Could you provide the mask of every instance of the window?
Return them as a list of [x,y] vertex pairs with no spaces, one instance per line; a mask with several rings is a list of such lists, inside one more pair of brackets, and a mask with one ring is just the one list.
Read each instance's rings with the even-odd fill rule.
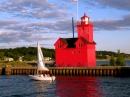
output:
[[79,44],[79,47],[83,47],[84,46],[81,41]]
[[63,46],[63,44],[61,43],[57,46],[60,48],[64,47]]

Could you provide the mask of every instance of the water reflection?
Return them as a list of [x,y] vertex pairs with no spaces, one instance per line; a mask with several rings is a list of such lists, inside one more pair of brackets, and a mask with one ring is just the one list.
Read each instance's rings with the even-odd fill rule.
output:
[[53,82],[51,81],[33,81],[35,82],[34,86],[35,84],[34,89],[36,97],[47,97],[52,96],[51,91],[54,91],[53,84]]
[[97,96],[100,97],[105,95],[101,92],[99,83],[97,77],[85,76],[84,77],[78,76],[67,76],[69,77],[63,76],[58,76],[56,80],[57,80],[56,93],[58,96],[59,97],[95,97]]
[[130,93],[130,77],[126,78],[128,77],[119,78],[121,77],[107,77],[83,76],[57,76],[55,81],[51,82],[43,81],[35,81],[29,80],[28,76],[16,75],[12,75],[8,76],[0,76],[0,97],[129,97]]

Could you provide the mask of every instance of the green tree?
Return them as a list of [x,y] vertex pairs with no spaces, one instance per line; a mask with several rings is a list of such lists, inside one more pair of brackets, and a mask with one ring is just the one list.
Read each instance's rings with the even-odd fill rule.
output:
[[125,54],[119,52],[121,51],[119,49],[117,53],[116,65],[119,66],[125,66],[125,63],[123,55]]
[[3,60],[4,58],[4,52],[0,52],[0,60]]
[[110,61],[110,65],[112,66],[116,66],[116,60],[115,60],[113,55],[112,54]]
[[13,57],[16,62],[19,58],[19,56],[18,55],[14,55]]

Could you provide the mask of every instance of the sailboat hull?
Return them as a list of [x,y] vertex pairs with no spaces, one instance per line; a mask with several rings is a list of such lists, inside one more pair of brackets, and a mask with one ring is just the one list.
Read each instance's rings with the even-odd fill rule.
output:
[[29,75],[30,79],[32,80],[43,81],[41,80],[46,81],[54,81],[55,80],[55,76],[49,76],[51,77],[46,76],[46,77],[42,75]]

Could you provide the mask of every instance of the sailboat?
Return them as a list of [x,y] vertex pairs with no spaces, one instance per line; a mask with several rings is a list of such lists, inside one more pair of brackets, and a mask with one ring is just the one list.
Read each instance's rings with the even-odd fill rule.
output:
[[47,76],[46,74],[42,75],[44,74],[39,74],[39,71],[42,71],[40,70],[45,71],[49,71],[49,69],[45,66],[44,61],[44,59],[42,51],[39,43],[37,39],[37,74],[33,75],[29,75],[30,79],[35,80],[45,80],[54,81],[56,77],[54,76],[49,76],[51,75]]

